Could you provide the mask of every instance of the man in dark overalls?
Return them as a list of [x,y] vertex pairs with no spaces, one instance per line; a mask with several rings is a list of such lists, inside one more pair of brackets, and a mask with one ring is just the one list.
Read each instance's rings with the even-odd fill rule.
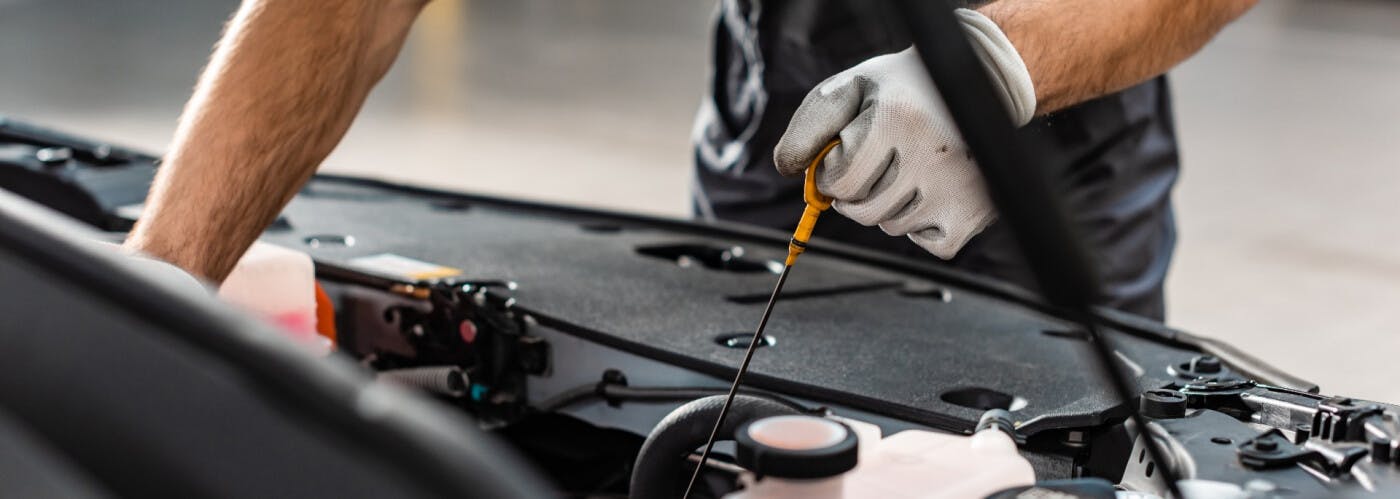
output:
[[[717,18],[711,91],[701,110],[696,129],[697,182],[695,208],[702,217],[734,220],[788,229],[801,209],[800,179],[794,177],[823,144],[838,136],[843,142],[826,160],[817,183],[847,218],[827,217],[817,235],[920,258],[932,253],[956,266],[1029,286],[1029,274],[996,219],[971,158],[902,31],[874,12],[869,0],[722,1]],[[1255,0],[1003,0],[956,13],[999,93],[1008,112],[1043,156],[1035,167],[1048,168],[1068,195],[1069,206],[1100,260],[1108,285],[1105,304],[1152,317],[1162,317],[1162,283],[1174,240],[1169,195],[1178,167],[1163,72],[1193,53]],[[425,0],[245,0],[227,28],[186,109],[141,218],[125,244],[211,281],[222,282],[240,257],[341,139],[369,92],[391,65]]]
[[[877,14],[872,2],[857,0],[722,1],[716,18],[712,79],[695,126],[696,181],[693,206],[699,217],[740,221],[787,230],[802,207],[800,172],[822,144],[839,136],[844,142],[829,155],[818,183],[847,217],[829,217],[819,224],[816,235],[916,258],[942,257],[952,266],[1034,288],[1031,274],[1004,225],[996,224],[975,168],[916,57],[898,19]],[[1048,170],[1102,271],[1106,294],[1102,304],[1162,320],[1164,313],[1163,285],[1175,239],[1170,193],[1179,167],[1167,82],[1161,73],[1199,48],[1210,36],[1253,4],[1247,1],[1158,1],[1054,2],[1003,0],[974,10],[960,9],[957,15],[1005,100],[1037,160],[1032,166]]]

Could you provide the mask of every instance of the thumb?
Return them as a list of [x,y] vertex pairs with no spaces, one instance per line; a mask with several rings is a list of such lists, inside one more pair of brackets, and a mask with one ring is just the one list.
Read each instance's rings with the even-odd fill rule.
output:
[[857,116],[862,98],[859,77],[849,70],[828,79],[809,92],[795,113],[774,151],[774,162],[779,172],[784,175],[798,175],[802,173],[812,158]]

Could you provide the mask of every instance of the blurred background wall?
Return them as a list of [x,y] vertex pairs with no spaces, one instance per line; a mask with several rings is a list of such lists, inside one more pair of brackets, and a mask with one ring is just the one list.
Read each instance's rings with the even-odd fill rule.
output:
[[[1180,232],[1179,250],[1169,284],[1169,324],[1226,339],[1335,393],[1400,402],[1400,388],[1391,371],[1400,349],[1400,113],[1400,3],[1381,0],[1267,0],[1172,74],[1185,171],[1176,195]],[[400,60],[369,101],[352,131],[323,169],[449,188],[683,217],[688,215],[689,126],[705,77],[711,2],[633,0],[436,0],[422,16]],[[0,0],[0,113],[156,151],[165,149],[177,116],[235,0]]]

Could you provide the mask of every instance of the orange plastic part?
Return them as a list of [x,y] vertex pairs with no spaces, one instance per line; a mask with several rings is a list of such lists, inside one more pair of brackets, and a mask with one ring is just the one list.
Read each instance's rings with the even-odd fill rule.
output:
[[317,333],[329,339],[334,344],[337,338],[337,333],[335,323],[335,311],[332,303],[329,297],[318,281],[315,285],[316,311],[316,329]]
[[798,256],[803,253],[812,234],[820,214],[831,206],[832,198],[821,193],[816,185],[816,170],[833,148],[841,143],[839,139],[834,139],[825,146],[813,159],[806,170],[806,176],[804,184],[804,198],[806,205],[802,216],[790,242],[788,256],[784,265],[790,266],[794,264]]

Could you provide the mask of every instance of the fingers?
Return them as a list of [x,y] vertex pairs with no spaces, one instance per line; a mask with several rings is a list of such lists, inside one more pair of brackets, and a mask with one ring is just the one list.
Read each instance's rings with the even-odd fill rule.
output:
[[895,132],[885,110],[880,105],[873,105],[866,108],[840,132],[841,143],[829,153],[818,172],[817,185],[821,192],[838,200],[855,201],[866,198],[896,158],[896,144],[907,138]]
[[894,157],[889,166],[871,188],[865,198],[853,200],[839,200],[832,205],[838,212],[862,225],[873,226],[891,218],[905,209],[917,194],[916,188],[905,179],[901,179],[901,169],[893,163],[898,162],[898,157]]
[[[916,184],[921,185],[900,209],[881,218],[878,225],[884,232],[892,236],[906,235],[925,250],[943,259],[949,259],[956,255],[966,243],[995,219],[995,212],[985,195],[978,176],[970,168],[958,168],[947,165],[933,169],[931,164],[926,164],[924,168],[902,168],[898,165],[891,167],[885,177],[895,177],[895,184]],[[881,191],[873,189],[871,198],[876,198],[874,194]],[[914,182],[900,176],[916,178]]]
[[802,173],[815,155],[857,116],[862,99],[862,92],[856,76],[851,73],[841,73],[830,78],[812,90],[806,97],[795,113],[774,151],[774,162],[782,175],[797,175]]
[[969,240],[978,234],[995,220],[995,215],[990,211],[975,214],[970,218],[948,223],[936,224],[927,228],[908,233],[909,239],[916,244],[933,255],[945,260],[952,259],[966,245]]
[[953,258],[970,237],[964,238],[951,237],[936,226],[916,232],[907,235],[910,240],[925,250],[943,260],[949,260]]
[[946,260],[952,259],[961,247],[961,244],[957,244],[937,227],[933,227],[920,231],[908,234],[908,238],[913,242],[925,250],[941,259]]
[[939,207],[930,200],[925,198],[920,194],[916,194],[902,210],[880,221],[879,226],[886,234],[893,236],[901,236],[933,227],[942,232],[939,221]]

